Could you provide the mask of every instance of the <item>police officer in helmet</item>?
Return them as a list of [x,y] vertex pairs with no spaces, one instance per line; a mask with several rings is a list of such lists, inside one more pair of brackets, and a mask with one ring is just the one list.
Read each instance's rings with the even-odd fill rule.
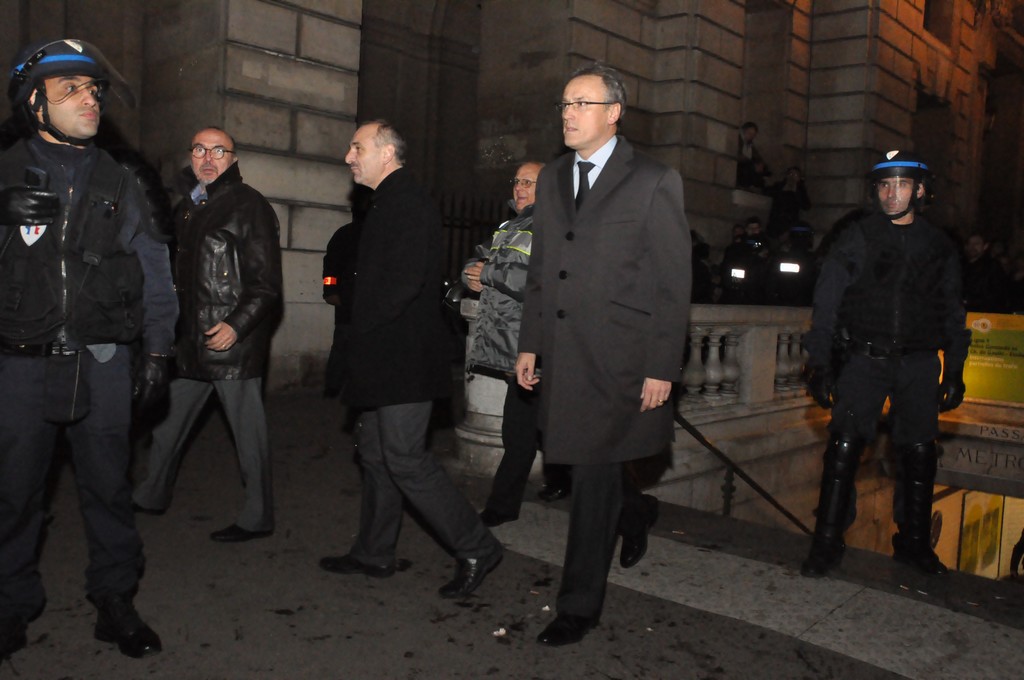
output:
[[[20,51],[12,63],[8,96],[22,137],[0,155],[0,536],[0,660],[27,646],[27,623],[40,614],[46,601],[37,559],[44,514],[44,486],[59,431],[63,431],[69,443],[89,549],[89,563],[85,572],[87,596],[99,611],[93,634],[98,640],[116,643],[123,654],[137,658],[161,651],[160,637],[141,620],[132,603],[143,562],[141,539],[134,525],[128,476],[130,423],[133,391],[143,406],[159,398],[167,382],[167,357],[171,351],[178,304],[171,283],[168,250],[153,231],[155,219],[134,174],[92,144],[100,124],[105,96],[111,91],[133,106],[128,86],[94,46],[79,40],[66,39],[36,44]],[[131,347],[140,344],[143,357],[133,386]]]
[[[874,439],[878,420],[886,398],[890,399],[891,438],[901,464],[894,496],[894,515],[899,531],[893,538],[893,557],[928,574],[944,574],[947,570],[934,553],[931,538],[932,495],[937,465],[938,412],[957,408],[964,398],[963,367],[970,342],[961,295],[961,276],[957,249],[948,237],[920,214],[930,173],[926,162],[906,151],[889,151],[868,173],[877,210],[844,231],[830,250],[815,287],[812,327],[803,340],[808,355],[809,392],[819,405],[832,411],[812,547],[800,573],[817,578],[839,565],[844,549],[843,534],[855,514],[854,477],[864,445]],[[941,366],[938,351],[944,352]]]

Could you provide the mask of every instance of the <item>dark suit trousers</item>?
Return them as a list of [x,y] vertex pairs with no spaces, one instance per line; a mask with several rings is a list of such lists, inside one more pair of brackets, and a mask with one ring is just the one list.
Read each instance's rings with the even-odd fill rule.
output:
[[[490,495],[486,503],[488,509],[505,518],[518,518],[530,471],[537,453],[538,443],[538,421],[540,397],[538,388],[528,391],[520,388],[514,378],[506,380],[508,384],[503,408],[502,437],[504,452],[494,478]],[[561,486],[568,484],[569,466],[548,463],[544,468],[545,483]]]
[[572,468],[572,499],[568,537],[561,584],[557,602],[557,613],[598,619],[602,609],[608,575],[615,548],[617,527],[623,500],[623,463],[576,465]]
[[358,454],[364,474],[359,534],[349,553],[363,564],[383,566],[393,563],[404,511],[403,497],[408,500],[444,546],[460,559],[486,557],[502,547],[485,526],[474,509],[454,484],[434,455],[425,449],[432,402],[385,406],[362,412],[358,427]]

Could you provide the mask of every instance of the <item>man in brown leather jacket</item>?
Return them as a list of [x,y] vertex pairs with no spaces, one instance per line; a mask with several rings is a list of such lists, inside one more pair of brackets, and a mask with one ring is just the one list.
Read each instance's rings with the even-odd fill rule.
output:
[[186,195],[176,211],[177,250],[175,280],[181,310],[176,348],[178,377],[171,383],[169,413],[154,429],[146,478],[134,491],[135,511],[161,515],[169,504],[184,441],[211,393],[216,390],[236,444],[245,492],[245,503],[235,523],[210,535],[214,541],[237,542],[269,536],[274,527],[270,455],[261,391],[263,377],[282,292],[278,220],[271,206],[259,192],[242,182],[233,139],[221,129],[209,128],[198,131],[191,142],[191,167],[185,169]]

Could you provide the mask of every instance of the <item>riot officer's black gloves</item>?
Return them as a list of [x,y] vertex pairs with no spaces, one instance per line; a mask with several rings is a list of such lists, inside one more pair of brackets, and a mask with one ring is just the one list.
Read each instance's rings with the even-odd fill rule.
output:
[[48,225],[54,223],[60,211],[59,199],[56,193],[22,186],[11,186],[0,190],[0,225],[12,226],[29,225]]
[[938,389],[938,396],[939,412],[946,412],[957,408],[963,401],[965,394],[965,384],[963,380],[963,365],[957,366],[951,366],[947,364],[944,368],[942,380]]
[[818,366],[820,367],[809,367],[808,384],[808,392],[821,407],[825,409],[831,409],[834,404],[837,384],[835,376],[830,367]]
[[139,363],[133,379],[133,401],[138,414],[144,415],[150,412],[167,398],[169,390],[170,374],[170,357],[145,354]]

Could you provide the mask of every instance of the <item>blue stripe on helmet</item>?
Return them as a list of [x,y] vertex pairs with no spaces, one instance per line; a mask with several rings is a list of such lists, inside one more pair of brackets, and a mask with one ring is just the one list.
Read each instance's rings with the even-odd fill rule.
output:
[[915,168],[929,171],[928,167],[924,162],[905,160],[899,161],[888,161],[877,164],[872,168],[872,171],[888,168]]
[[[45,56],[35,64],[38,65],[61,61],[76,62],[84,62],[92,64],[98,63],[90,57],[83,54],[66,54],[60,55]],[[24,62],[13,69],[11,73],[12,77],[21,71],[25,66]]]

